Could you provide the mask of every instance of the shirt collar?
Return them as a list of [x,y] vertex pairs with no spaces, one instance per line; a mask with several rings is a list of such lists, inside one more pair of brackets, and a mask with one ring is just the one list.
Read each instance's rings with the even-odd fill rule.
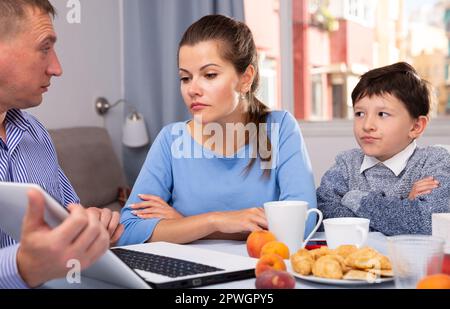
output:
[[16,127],[17,127],[23,131],[29,130],[30,124],[26,116],[21,110],[17,109],[11,109],[7,111],[5,119],[7,123],[11,124]]
[[415,139],[414,141],[409,144],[405,149],[395,155],[391,158],[383,162],[380,161],[374,157],[369,156],[365,155],[362,163],[360,169],[360,174],[367,170],[371,168],[381,162],[385,166],[388,168],[397,176],[403,171],[406,166],[409,159],[414,152],[417,146]]

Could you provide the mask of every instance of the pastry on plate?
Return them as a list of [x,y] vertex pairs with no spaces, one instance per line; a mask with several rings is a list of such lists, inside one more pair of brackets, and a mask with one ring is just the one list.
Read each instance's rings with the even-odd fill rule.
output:
[[312,272],[316,277],[332,279],[343,279],[343,270],[341,264],[342,263],[339,259],[339,256],[335,255],[326,255],[328,256],[323,256],[318,259],[314,264],[312,268]]

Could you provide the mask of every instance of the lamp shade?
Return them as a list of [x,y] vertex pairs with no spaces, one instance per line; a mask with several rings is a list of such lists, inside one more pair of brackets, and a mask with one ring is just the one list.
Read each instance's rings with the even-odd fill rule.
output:
[[147,145],[149,142],[145,121],[142,115],[134,111],[130,116],[127,117],[123,127],[123,136],[122,141],[125,146],[132,147],[141,147]]

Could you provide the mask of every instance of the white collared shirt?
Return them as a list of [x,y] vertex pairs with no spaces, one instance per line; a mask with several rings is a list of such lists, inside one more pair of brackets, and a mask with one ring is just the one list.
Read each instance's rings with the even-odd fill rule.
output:
[[360,174],[367,170],[371,168],[379,163],[381,163],[388,168],[397,176],[403,171],[406,166],[409,159],[414,152],[417,146],[415,139],[414,141],[409,144],[406,148],[389,159],[383,162],[380,161],[374,157],[369,156],[365,155],[362,163],[360,169]]

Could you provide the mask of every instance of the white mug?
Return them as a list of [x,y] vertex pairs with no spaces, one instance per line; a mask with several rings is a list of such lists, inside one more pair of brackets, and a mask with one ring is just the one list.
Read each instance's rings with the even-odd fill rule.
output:
[[[304,247],[309,240],[319,227],[322,221],[323,216],[321,211],[315,208],[308,210],[308,202],[304,201],[274,201],[264,203],[264,208],[269,230],[276,236],[277,240],[287,245],[291,254]],[[313,230],[303,242],[305,231],[305,224],[308,217],[313,212],[318,213],[319,219]]]
[[365,245],[368,236],[370,220],[365,218],[345,217],[339,218],[332,218],[323,220],[324,228],[327,245],[330,249],[334,249],[342,245],[354,245],[359,248]]

